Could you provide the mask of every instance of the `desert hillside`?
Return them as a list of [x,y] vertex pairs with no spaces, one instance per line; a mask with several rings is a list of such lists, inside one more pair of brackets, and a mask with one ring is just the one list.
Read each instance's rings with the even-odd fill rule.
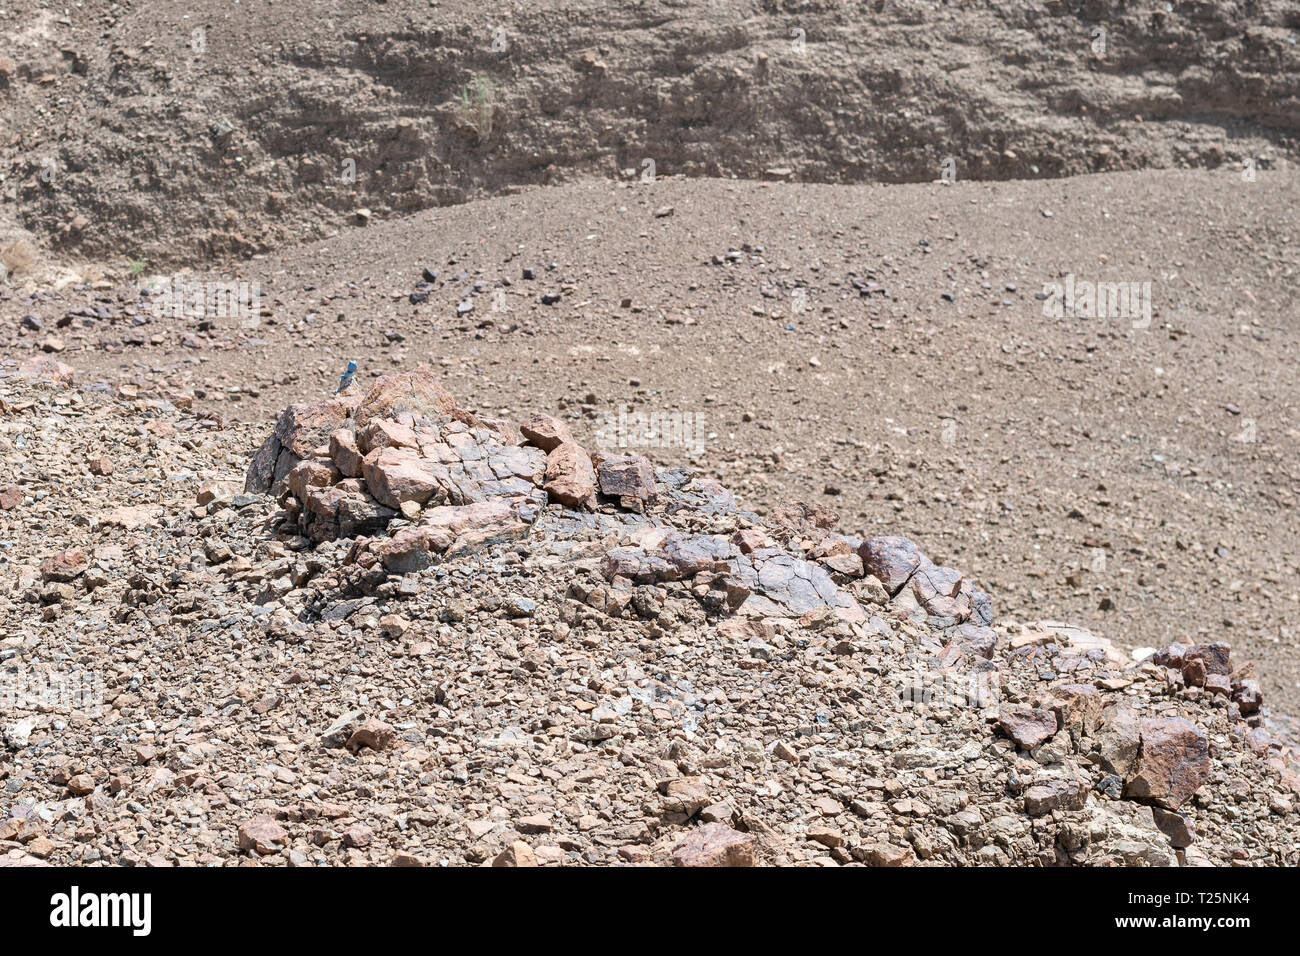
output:
[[1300,200],[1300,16],[1290,3],[1003,3],[531,0],[496,14],[457,0],[421,2],[86,3],[66,11],[19,0],[0,13],[0,864],[75,865],[1295,865],[1300,605],[1300,325],[1295,228]]

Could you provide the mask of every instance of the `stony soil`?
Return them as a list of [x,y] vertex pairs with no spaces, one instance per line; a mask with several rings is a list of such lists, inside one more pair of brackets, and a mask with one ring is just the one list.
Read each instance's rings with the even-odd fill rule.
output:
[[[843,530],[865,536],[882,527],[903,529],[936,556],[975,575],[1009,613],[1084,623],[1124,648],[1225,639],[1257,663],[1270,699],[1297,712],[1300,599],[1296,505],[1300,489],[1300,415],[1293,385],[1298,354],[1292,226],[1277,210],[1296,208],[1299,183],[1285,176],[1244,183],[1232,173],[1111,174],[1053,182],[849,187],[683,181],[566,186],[422,214],[254,262],[238,272],[263,284],[261,326],[153,316],[132,286],[31,295],[0,290],[0,344],[19,357],[57,346],[66,362],[114,382],[167,383],[223,419],[265,422],[287,403],[328,393],[349,359],[360,361],[359,381],[430,359],[465,403],[518,418],[537,408],[556,410],[587,443],[617,410],[698,414],[705,430],[694,464],[721,478],[759,512],[791,499],[819,501],[841,513]],[[1123,319],[1046,318],[1036,294],[1063,275],[1151,282],[1155,310],[1150,329]],[[679,463],[689,450],[673,447],[639,449],[664,466]],[[440,272],[425,302],[410,304],[425,267]],[[28,314],[40,317],[40,331],[21,327]],[[863,296],[853,280],[879,286]]]
[[[526,0],[494,22],[464,2],[85,3],[63,11],[21,0],[0,9],[0,672],[0,863],[440,863],[1295,864],[1293,714],[1300,714],[1300,409],[1297,405],[1297,14],[1289,4],[962,3]],[[1045,312],[1046,285],[1149,282],[1150,320]],[[158,309],[163,282],[255,283],[256,314],[187,316]],[[105,713],[2,696],[23,674],[102,678]],[[369,434],[353,407],[386,376],[428,364],[439,381],[379,415],[384,435]],[[871,541],[901,534],[935,569],[881,596]],[[538,411],[573,439],[559,456],[520,425]],[[680,538],[714,557],[688,573],[670,560]],[[350,442],[396,447],[365,468],[349,465]],[[597,474],[602,455],[646,455],[614,476]],[[298,435],[299,415],[353,436]],[[356,380],[323,408],[351,360]],[[634,493],[595,495],[602,479]]]
[[[20,700],[3,723],[1,862],[150,865],[477,864],[873,865],[1010,864],[1162,865],[1295,864],[1300,843],[1295,755],[1260,708],[1258,685],[1223,644],[1175,645],[1138,663],[1088,631],[1044,621],[998,622],[977,581],[932,563],[905,538],[839,536],[823,510],[789,507],[762,523],[708,477],[599,455],[598,480],[561,422],[543,417],[516,428],[457,409],[428,366],[283,413],[251,467],[236,449],[266,431],[228,427],[157,391],[75,389],[45,380],[67,371],[46,359],[0,381],[5,444],[23,484],[1,489],[7,545],[39,529],[45,560],[5,563],[1,652],[6,672],[98,673],[103,711]],[[347,538],[348,502],[366,503],[386,521]]]

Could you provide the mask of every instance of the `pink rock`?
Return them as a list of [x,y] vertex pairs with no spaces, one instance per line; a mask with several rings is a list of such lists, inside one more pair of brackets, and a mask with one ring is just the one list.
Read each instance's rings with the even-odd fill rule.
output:
[[731,539],[743,554],[749,554],[768,545],[766,537],[762,532],[755,529],[743,529],[735,533]]
[[1208,743],[1201,731],[1192,723],[1181,717],[1146,718],[1138,722],[1141,744],[1136,773],[1127,783],[1125,795],[1131,798],[1149,801],[1168,809],[1176,809],[1208,781],[1210,774]]
[[539,865],[535,854],[529,845],[521,841],[515,841],[493,859],[492,867],[535,867]]
[[1053,711],[1024,707],[1006,710],[999,714],[998,728],[1023,749],[1031,750],[1054,736],[1059,728],[1057,715]]
[[410,527],[402,529],[389,537],[372,543],[369,547],[370,554],[391,572],[401,574],[418,571],[430,566],[434,561],[436,555],[446,550],[455,538],[452,534],[444,530],[419,527]]
[[342,842],[345,847],[356,848],[363,848],[370,845],[374,837],[373,829],[359,822],[349,825],[342,832]]
[[737,831],[722,823],[709,823],[692,831],[673,848],[673,865],[687,867],[754,867],[757,841],[752,835]]
[[269,815],[263,814],[255,817],[238,828],[238,844],[241,850],[251,850],[261,855],[271,855],[287,844],[289,834]]
[[570,431],[565,423],[551,416],[538,413],[520,425],[520,431],[526,441],[548,453],[559,447],[562,443],[574,441]]
[[22,503],[24,496],[21,487],[15,484],[9,483],[0,486],[0,510],[7,511],[12,510]]
[[503,500],[494,500],[458,506],[439,506],[426,510],[419,523],[422,528],[440,528],[457,535],[469,530],[476,530],[493,527],[502,527],[514,522],[510,502]]
[[355,478],[361,476],[363,456],[358,447],[354,434],[350,429],[342,428],[330,433],[330,456],[344,477]]
[[86,554],[80,548],[68,548],[53,555],[43,561],[40,567],[40,573],[43,579],[53,581],[68,582],[73,580],[84,572],[88,566],[89,560]]
[[384,750],[391,746],[396,738],[396,733],[393,727],[382,721],[373,718],[367,720],[358,727],[349,738],[345,745],[348,750],[355,752],[363,748],[378,751]]
[[377,448],[394,447],[417,448],[418,444],[414,431],[408,426],[396,421],[376,418],[357,433],[357,444],[360,450],[367,453]]
[[455,410],[455,399],[441,383],[436,373],[430,366],[423,364],[411,371],[382,377],[373,384],[356,409],[354,416],[357,429],[363,429],[373,418],[392,418],[398,412],[409,412],[419,417],[442,419],[450,418]]
[[574,508],[591,508],[595,505],[596,475],[587,452],[574,442],[564,442],[549,453],[547,459],[545,490],[552,501]]
[[400,508],[402,501],[412,501],[422,504],[434,497],[442,488],[448,477],[447,467],[420,457],[415,450],[403,448],[384,448],[367,455],[363,461],[362,471],[369,491],[377,501],[391,508]]
[[331,460],[305,459],[297,464],[289,473],[287,480],[289,491],[300,500],[306,500],[310,488],[327,487],[336,484],[342,475]]
[[915,859],[912,849],[881,843],[863,845],[860,854],[864,863],[869,866],[876,867],[901,867],[911,865]]

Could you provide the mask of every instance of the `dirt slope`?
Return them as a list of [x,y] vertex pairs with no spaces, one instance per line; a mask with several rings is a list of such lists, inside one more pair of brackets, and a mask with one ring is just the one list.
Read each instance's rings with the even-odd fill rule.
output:
[[[65,360],[93,378],[170,382],[226,418],[263,420],[287,402],[327,393],[350,358],[360,362],[359,381],[425,359],[439,364],[452,388],[473,407],[512,414],[555,407],[590,444],[619,411],[699,414],[702,468],[717,474],[760,511],[799,497],[840,511],[842,531],[866,535],[881,525],[911,533],[936,559],[961,567],[990,589],[1008,618],[1051,615],[1088,625],[1125,648],[1225,638],[1259,666],[1262,684],[1280,710],[1294,710],[1297,687],[1297,458],[1295,252],[1290,226],[1276,211],[1296,208],[1297,183],[1281,176],[1248,183],[1226,172],[1110,175],[1035,183],[844,187],[664,180],[652,185],[579,184],[425,213],[254,263],[247,276],[262,282],[267,315],[259,329],[129,314],[139,290],[72,291],[44,300],[0,299],[10,354],[23,356],[56,334]],[[1151,281],[1154,315],[1149,329],[1125,319],[1047,318],[1036,295],[1069,272],[1081,279]],[[641,449],[662,464],[689,450],[669,433],[666,447]],[[411,305],[425,267],[439,271],[425,303]],[[41,315],[44,331],[14,331],[26,313]]]
[[485,15],[480,4],[366,3],[349,0],[194,4],[177,0],[81,4],[61,15],[31,0],[18,0],[6,8],[0,48],[0,166],[4,214],[63,255],[169,263],[268,250],[354,222],[359,212],[384,219],[526,184],[554,183],[585,175],[672,174],[830,182],[904,182],[936,179],[946,159],[959,179],[1039,178],[1135,168],[1236,166],[1251,156],[1267,167],[1294,159],[1300,114],[1300,14],[1285,2],[1147,4],[1100,2],[934,4],[917,0],[779,2],[730,0],[524,2]]

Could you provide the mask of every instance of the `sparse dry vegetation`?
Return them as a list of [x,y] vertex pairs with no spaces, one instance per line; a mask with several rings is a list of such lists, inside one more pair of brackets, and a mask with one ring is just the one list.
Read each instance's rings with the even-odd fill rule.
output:
[[496,89],[490,78],[482,74],[476,74],[471,81],[462,88],[457,101],[457,117],[461,125],[472,129],[480,142],[485,141],[491,137],[493,131],[498,98]]

